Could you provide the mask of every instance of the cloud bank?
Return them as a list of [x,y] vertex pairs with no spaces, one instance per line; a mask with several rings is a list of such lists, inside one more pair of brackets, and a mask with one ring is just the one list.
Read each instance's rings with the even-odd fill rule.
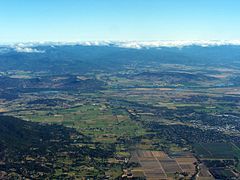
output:
[[212,46],[232,45],[240,45],[240,40],[236,40],[232,41],[133,41],[121,42],[117,43],[118,48],[119,47],[128,48],[134,48],[138,49],[145,48],[152,48],[171,47],[178,47],[193,46],[193,45],[205,47]]
[[240,40],[233,40],[229,41],[225,40],[219,41],[221,40],[214,40],[206,41],[208,40],[202,41],[204,40],[200,41],[172,41],[168,40],[170,41],[94,41],[82,42],[76,43],[80,45],[91,46],[114,46],[124,48],[132,48],[136,49],[147,48],[152,48],[171,47],[179,47],[179,48],[187,46],[193,46],[193,45],[205,47],[212,46],[234,45],[240,45]]
[[74,46],[72,45],[93,46],[108,46],[124,48],[132,48],[136,49],[149,48],[173,47],[181,48],[187,46],[196,46],[207,47],[216,46],[233,45],[240,46],[240,40],[212,40],[206,41],[208,40],[196,41],[172,41],[168,40],[170,41],[87,41],[65,42],[37,42],[23,43],[13,44],[11,45],[12,49],[16,51],[16,52],[31,53],[44,53],[45,51],[37,49],[38,46],[49,46],[53,47],[58,46],[67,45]]
[[17,52],[30,53],[44,53],[44,51],[32,48],[28,47],[15,47],[15,51]]
[[[18,44],[12,45],[12,47],[16,52],[27,53],[43,53],[46,51],[40,50],[35,48],[35,44],[27,43],[20,43]],[[38,45],[40,45],[39,43]]]

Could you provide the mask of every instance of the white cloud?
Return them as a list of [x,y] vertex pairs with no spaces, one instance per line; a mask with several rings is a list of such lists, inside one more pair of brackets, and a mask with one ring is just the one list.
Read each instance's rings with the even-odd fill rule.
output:
[[136,49],[147,48],[151,48],[172,47],[176,47],[181,48],[187,46],[191,46],[193,45],[205,47],[212,46],[232,45],[236,45],[240,46],[240,40],[201,40],[189,41],[183,40],[175,41],[168,40],[164,41],[86,41],[64,42],[38,42],[20,43],[11,45],[11,46],[14,50],[18,52],[33,53],[44,53],[44,51],[35,48],[41,45],[42,46],[46,45],[48,46],[52,46],[73,45],[94,46],[112,46],[124,48],[132,48]]
[[182,47],[194,45],[199,46],[205,47],[212,46],[231,45],[240,45],[240,40],[233,40],[229,41],[225,40],[219,41],[221,40],[206,40],[196,41],[198,40],[192,41],[188,41],[184,40],[180,41],[174,41],[168,40],[170,41],[94,41],[76,42],[72,42],[72,45],[76,45],[97,46],[113,46],[125,48],[132,48],[136,49],[147,48],[152,48],[171,47],[176,47],[180,48]]
[[26,47],[16,46],[15,49],[16,52],[33,53],[43,53],[46,51],[39,50],[34,48]]
[[118,42],[115,44],[119,47],[128,48],[138,48],[136,49],[145,48],[152,48],[169,47],[177,47],[182,48],[180,47],[195,45],[205,47],[212,46],[231,45],[240,45],[240,40],[224,41],[219,41],[215,40],[217,41],[132,41]]

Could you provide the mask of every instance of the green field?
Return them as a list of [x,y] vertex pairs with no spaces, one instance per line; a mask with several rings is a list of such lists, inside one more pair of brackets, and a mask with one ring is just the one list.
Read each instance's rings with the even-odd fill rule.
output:
[[195,150],[197,155],[200,157],[204,159],[231,159],[236,158],[234,157],[240,158],[240,150],[235,144],[229,143],[198,143],[200,144],[195,144],[194,147]]
[[132,121],[129,117],[127,112],[121,109],[115,110],[110,107],[104,105],[96,104],[90,104],[88,105],[84,105],[76,107],[66,109],[54,110],[52,112],[44,111],[39,111],[34,113],[30,115],[27,115],[23,118],[29,119],[32,121],[49,123],[53,123],[62,124],[66,126],[75,128],[82,133],[89,136],[93,137],[94,140],[101,142],[115,142],[118,137],[134,137],[142,135],[146,132],[139,123]]

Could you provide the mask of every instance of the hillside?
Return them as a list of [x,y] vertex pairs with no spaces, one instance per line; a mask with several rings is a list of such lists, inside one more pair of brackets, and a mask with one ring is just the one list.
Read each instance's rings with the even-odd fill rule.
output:
[[[77,132],[73,129],[64,127],[59,125],[54,125],[42,124],[24,121],[17,118],[6,116],[0,116],[0,179],[8,179],[24,177],[33,179],[40,178],[75,178],[78,176],[82,176],[80,166],[82,166],[82,171],[86,174],[88,173],[94,176],[96,172],[99,177],[103,177],[103,173],[99,171],[101,167],[97,167],[97,159],[103,159],[111,155],[111,152],[101,148],[101,146],[92,144],[92,148],[89,148],[89,144],[91,144],[91,140],[87,137]],[[99,152],[94,148],[95,146],[101,151]],[[91,172],[90,167],[93,167],[94,171]],[[82,144],[82,146],[77,146],[77,144]],[[88,166],[88,170],[84,169]],[[71,170],[71,174],[67,173]]]

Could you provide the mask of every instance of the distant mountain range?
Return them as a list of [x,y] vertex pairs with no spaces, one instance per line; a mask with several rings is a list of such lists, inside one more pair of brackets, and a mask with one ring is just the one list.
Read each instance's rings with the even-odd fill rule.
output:
[[162,63],[192,65],[213,65],[240,66],[240,41],[184,41],[157,41],[155,42],[92,42],[70,43],[32,43],[20,44],[4,45],[0,46],[0,71],[9,70],[45,71],[51,72],[55,74],[69,73],[69,72],[79,74],[96,70],[116,70],[128,65],[134,64],[137,65],[153,63],[161,64]]

